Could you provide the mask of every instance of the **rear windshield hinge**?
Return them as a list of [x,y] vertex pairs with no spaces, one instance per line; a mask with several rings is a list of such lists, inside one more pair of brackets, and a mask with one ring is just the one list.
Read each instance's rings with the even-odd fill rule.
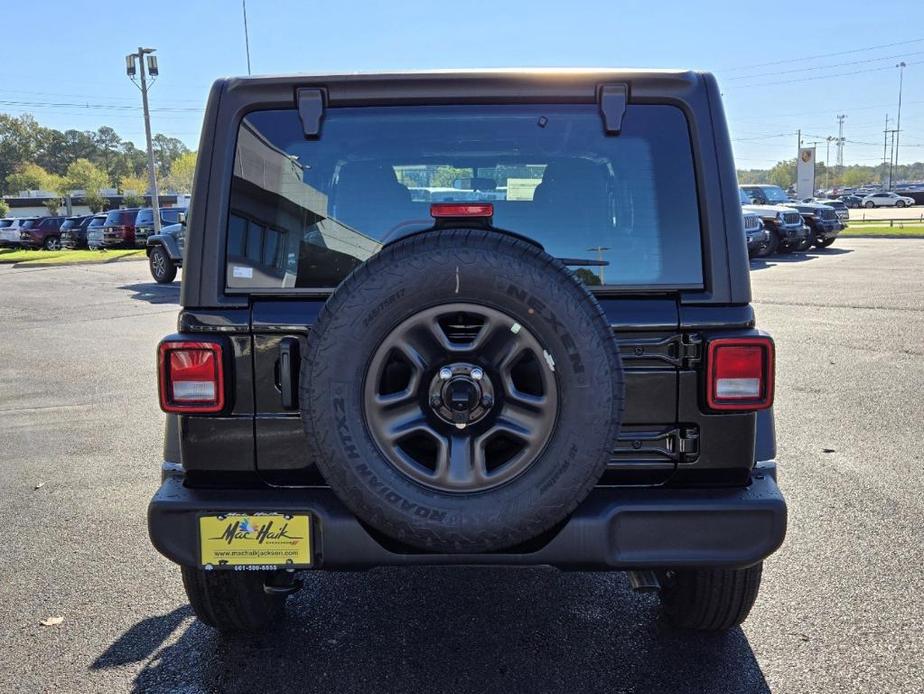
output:
[[603,117],[605,132],[609,135],[617,135],[621,132],[628,99],[628,84],[621,83],[617,84],[607,84],[600,86],[598,94],[599,107]]
[[679,357],[684,367],[692,367],[698,365],[702,359],[702,339],[700,335],[696,334],[684,334],[679,344]]
[[296,98],[299,116],[303,126],[303,130],[305,138],[315,138],[319,137],[325,106],[325,99],[324,90],[317,88],[299,88],[296,92]]

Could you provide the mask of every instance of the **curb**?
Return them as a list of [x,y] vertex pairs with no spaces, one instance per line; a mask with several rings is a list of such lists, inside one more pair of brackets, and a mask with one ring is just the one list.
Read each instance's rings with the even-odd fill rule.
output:
[[9,265],[15,268],[45,268],[66,267],[86,265],[96,265],[109,264],[119,262],[132,262],[147,261],[147,256],[140,257],[119,257],[106,260],[97,260],[79,261],[64,263],[56,263],[32,261],[4,262],[0,261],[0,265]]

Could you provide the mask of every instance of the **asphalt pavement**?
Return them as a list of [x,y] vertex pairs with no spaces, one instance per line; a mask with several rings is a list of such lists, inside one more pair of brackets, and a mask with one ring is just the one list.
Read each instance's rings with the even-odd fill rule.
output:
[[[180,285],[156,286],[140,262],[38,269],[0,266],[0,691],[113,691],[526,692],[919,692],[924,690],[924,464],[920,431],[924,416],[924,240],[841,239],[831,249],[752,263],[752,278],[759,325],[775,334],[778,348],[777,419],[781,483],[790,505],[789,534],[783,548],[766,563],[760,599],[745,626],[720,636],[674,632],[658,620],[654,597],[631,593],[622,574],[562,573],[551,569],[427,568],[307,575],[304,590],[290,601],[289,622],[275,635],[223,638],[193,619],[175,568],[150,548],[145,527],[145,505],[158,484],[162,422],[156,399],[154,347],[160,337],[174,330]],[[48,617],[64,617],[58,625],[41,626]]]

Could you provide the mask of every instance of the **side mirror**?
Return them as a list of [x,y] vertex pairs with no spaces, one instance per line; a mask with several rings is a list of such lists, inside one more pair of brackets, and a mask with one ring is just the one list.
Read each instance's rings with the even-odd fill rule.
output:
[[177,220],[179,224],[185,226],[187,222],[187,219],[186,212],[179,212],[177,216]]

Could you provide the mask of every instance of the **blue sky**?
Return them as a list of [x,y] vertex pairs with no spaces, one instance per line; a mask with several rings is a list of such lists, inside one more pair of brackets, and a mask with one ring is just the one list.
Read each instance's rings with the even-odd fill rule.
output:
[[[535,0],[468,0],[450,3],[400,2],[318,2],[311,0],[247,0],[253,74],[298,72],[365,71],[466,67],[557,66],[678,67],[712,70],[722,86],[739,168],[766,168],[779,159],[795,157],[797,129],[810,141],[837,134],[836,114],[847,113],[845,162],[874,164],[881,161],[885,115],[896,115],[899,76],[894,64],[905,61],[900,160],[904,162],[924,160],[924,3],[920,0],[817,3],[764,1],[760,3],[646,1],[570,2]],[[241,0],[160,0],[156,3],[102,2],[47,1],[42,3],[7,1],[3,9],[4,42],[0,46],[0,111],[17,114],[31,111],[44,126],[87,129],[110,124],[124,137],[143,145],[139,93],[124,75],[124,55],[142,45],[158,48],[161,76],[151,93],[153,128],[196,146],[207,87],[215,77],[246,73]],[[17,50],[18,31],[37,39],[40,32],[60,35],[60,52],[46,42],[28,50]],[[818,159],[825,160],[824,142]]]

